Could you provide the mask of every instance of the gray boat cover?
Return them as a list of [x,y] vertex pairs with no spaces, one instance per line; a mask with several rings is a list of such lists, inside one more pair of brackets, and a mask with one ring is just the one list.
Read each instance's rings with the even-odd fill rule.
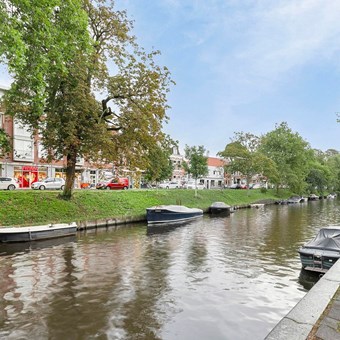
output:
[[175,205],[158,205],[160,206],[156,206],[149,208],[146,209],[149,210],[165,210],[173,212],[183,213],[196,212],[202,212],[203,214],[203,210],[202,209],[194,208],[189,208],[185,206]]
[[210,208],[227,208],[225,209],[229,208],[229,209],[232,207],[223,202],[215,202],[211,204]]
[[327,250],[335,251],[339,251],[340,253],[340,227],[336,226],[332,227],[329,227],[320,229],[319,232],[315,238],[304,245],[304,248],[313,248]]

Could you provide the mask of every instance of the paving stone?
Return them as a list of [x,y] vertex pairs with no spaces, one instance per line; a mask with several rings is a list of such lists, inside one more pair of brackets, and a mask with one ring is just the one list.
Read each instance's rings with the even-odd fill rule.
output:
[[322,323],[318,329],[316,333],[316,337],[322,340],[340,340],[340,333],[335,330],[334,329],[327,326]]
[[327,316],[321,321],[321,322],[322,325],[326,326],[335,330],[336,331],[337,331],[339,323],[339,321],[335,319],[331,318]]
[[333,305],[332,305],[330,310],[328,314],[328,316],[336,320],[339,320],[340,322],[340,303],[337,304],[333,303]]

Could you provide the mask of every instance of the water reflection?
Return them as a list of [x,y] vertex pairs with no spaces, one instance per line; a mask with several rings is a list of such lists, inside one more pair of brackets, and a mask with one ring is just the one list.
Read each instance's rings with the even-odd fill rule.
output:
[[330,224],[340,224],[339,202],[331,200],[291,206],[274,206],[257,209],[240,210],[226,218],[211,218],[207,217],[178,226],[164,227],[165,231],[156,227],[151,229],[145,225],[135,225],[102,229],[80,233],[75,240],[59,239],[60,243],[40,245],[38,250],[35,245],[25,245],[23,249],[0,244],[0,268],[2,275],[0,287],[0,337],[7,339],[33,338],[38,339],[89,339],[93,338],[106,339],[263,339],[281,318],[299,301],[315,282],[309,273],[302,271],[297,250],[305,242],[314,236],[320,227]]
[[0,244],[0,256],[29,252],[33,250],[41,250],[45,248],[55,247],[61,245],[65,245],[66,243],[75,242],[77,241],[77,237],[74,235],[68,236],[54,239],[50,239],[38,241],[25,242],[17,243],[6,243]]
[[306,269],[301,268],[301,271],[299,277],[299,282],[306,290],[310,290],[318,281],[318,280],[324,275],[316,272],[308,271],[304,270]]

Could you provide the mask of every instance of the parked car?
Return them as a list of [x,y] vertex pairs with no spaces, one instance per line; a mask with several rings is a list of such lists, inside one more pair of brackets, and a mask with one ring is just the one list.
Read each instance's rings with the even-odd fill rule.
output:
[[249,189],[261,189],[263,186],[262,187],[261,183],[252,183],[251,185],[250,183]]
[[179,188],[179,184],[178,182],[170,181],[172,182],[168,182],[160,183],[158,187],[164,189],[174,189]]
[[237,183],[233,183],[235,184],[227,185],[224,187],[227,189],[239,189],[240,187],[241,186]]
[[36,190],[55,189],[59,190],[63,190],[65,186],[65,180],[62,178],[56,177],[52,177],[54,178],[47,178],[41,181],[39,181],[32,183],[31,188]]
[[0,177],[0,189],[5,190],[14,190],[18,188],[19,186],[18,181],[17,183],[16,179],[9,177]]
[[127,190],[129,187],[129,179],[127,178],[114,178],[104,182],[100,182],[96,185],[96,189],[116,190]]
[[183,188],[188,189],[195,189],[195,188],[199,190],[201,189],[205,189],[205,187],[203,183],[201,183],[197,182],[195,186],[195,181],[190,181],[186,183],[183,186]]

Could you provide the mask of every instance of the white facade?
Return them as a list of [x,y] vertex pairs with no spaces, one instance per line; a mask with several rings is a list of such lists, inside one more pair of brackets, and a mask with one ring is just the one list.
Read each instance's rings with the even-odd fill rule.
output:
[[220,159],[216,158],[208,157],[208,175],[200,179],[200,182],[204,184],[207,189],[219,189],[224,187],[224,174],[223,161]]
[[184,179],[184,175],[185,175],[184,171],[182,167],[182,164],[184,160],[184,156],[179,153],[179,151],[178,147],[174,147],[173,149],[173,153],[170,157],[170,161],[172,162],[173,167],[173,171],[171,180],[179,183],[180,184]]

